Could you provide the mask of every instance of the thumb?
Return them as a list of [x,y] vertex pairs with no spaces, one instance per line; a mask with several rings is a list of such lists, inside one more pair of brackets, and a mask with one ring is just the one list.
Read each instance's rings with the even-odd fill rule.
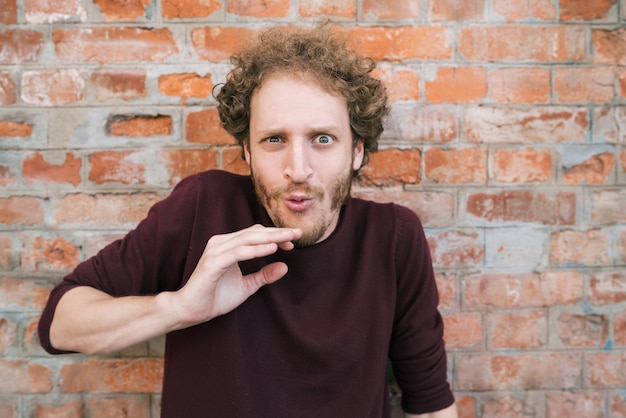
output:
[[272,263],[265,266],[258,271],[245,277],[245,282],[247,285],[251,294],[257,291],[261,287],[275,282],[281,278],[287,273],[288,269],[287,264],[280,262]]

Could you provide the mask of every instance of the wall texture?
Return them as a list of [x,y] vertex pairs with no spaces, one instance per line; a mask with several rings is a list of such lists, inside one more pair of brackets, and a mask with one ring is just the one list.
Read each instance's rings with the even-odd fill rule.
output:
[[39,347],[35,331],[38,315],[52,286],[78,262],[137,224],[149,208],[187,174],[211,168],[245,172],[236,143],[219,128],[211,90],[229,71],[228,57],[239,42],[265,28],[327,15],[344,26],[361,51],[381,62],[376,74],[386,81],[393,106],[381,147],[355,187],[355,194],[381,201],[397,201],[415,210],[425,223],[440,286],[441,310],[445,318],[451,383],[457,395],[461,417],[626,417],[626,25],[626,0],[93,0],[0,0],[0,417],[158,417],[163,338],[108,357],[48,356]]

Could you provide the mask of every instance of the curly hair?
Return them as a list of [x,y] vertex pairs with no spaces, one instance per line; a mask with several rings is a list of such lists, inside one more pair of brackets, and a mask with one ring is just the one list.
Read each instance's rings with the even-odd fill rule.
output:
[[364,158],[361,167],[368,161],[369,153],[378,150],[378,140],[383,131],[383,119],[389,111],[385,87],[380,80],[373,78],[370,74],[377,64],[371,59],[357,54],[348,48],[347,43],[339,33],[326,27],[312,30],[296,29],[270,29],[261,35],[245,49],[233,55],[230,60],[234,66],[215,98],[218,103],[218,112],[224,128],[242,145],[249,139],[250,104],[253,93],[269,75],[285,71],[304,74],[313,77],[326,91],[343,96],[347,100],[350,124],[354,142],[362,140],[364,145]]

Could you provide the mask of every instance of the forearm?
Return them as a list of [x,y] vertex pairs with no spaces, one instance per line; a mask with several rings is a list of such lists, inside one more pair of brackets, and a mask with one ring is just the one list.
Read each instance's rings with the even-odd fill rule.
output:
[[405,418],[458,418],[457,410],[455,403],[449,407],[442,410],[430,413],[424,414],[413,414],[405,413]]

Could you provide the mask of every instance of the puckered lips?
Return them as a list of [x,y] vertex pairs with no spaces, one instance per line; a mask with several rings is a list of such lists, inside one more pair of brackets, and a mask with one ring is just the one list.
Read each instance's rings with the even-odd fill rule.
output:
[[310,195],[297,193],[293,193],[288,195],[284,197],[285,206],[290,210],[294,212],[304,212],[312,206],[314,202],[314,197]]

